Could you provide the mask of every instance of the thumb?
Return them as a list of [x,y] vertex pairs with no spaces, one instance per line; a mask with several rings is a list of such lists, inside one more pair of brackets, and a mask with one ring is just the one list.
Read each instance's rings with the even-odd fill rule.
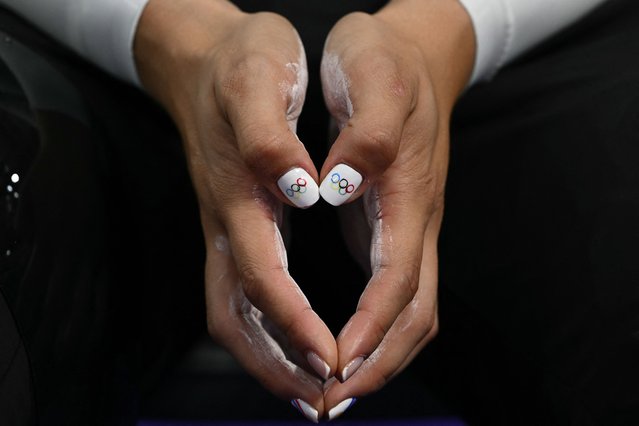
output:
[[296,123],[303,105],[307,81],[306,63],[302,52],[300,60],[294,63],[280,64],[271,59],[255,55],[238,69],[234,78],[234,84],[224,87],[223,103],[230,124],[234,132],[240,154],[244,162],[258,180],[283,202],[302,208],[311,207],[319,198],[316,170],[308,153],[295,133]]
[[341,132],[330,150],[321,172],[320,194],[329,203],[336,206],[358,198],[395,160],[399,150],[404,124],[412,109],[412,91],[408,89],[408,85],[402,78],[397,65],[392,60],[384,58],[368,58],[366,67],[360,66],[361,60],[353,61],[346,70],[337,54],[325,53],[322,61],[321,72],[324,95],[329,111],[338,122]]

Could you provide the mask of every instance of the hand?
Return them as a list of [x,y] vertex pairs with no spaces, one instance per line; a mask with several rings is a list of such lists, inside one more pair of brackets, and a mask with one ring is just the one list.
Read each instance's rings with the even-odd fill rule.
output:
[[[362,197],[365,214],[371,229],[370,252],[372,276],[358,303],[357,309],[337,338],[339,356],[337,374],[343,383],[332,381],[325,392],[325,405],[331,419],[338,415],[358,397],[379,389],[406,366],[437,331],[437,240],[443,213],[443,198],[448,161],[449,120],[454,102],[468,81],[474,57],[474,37],[470,20],[465,11],[455,0],[397,0],[374,15],[356,13],[346,16],[335,25],[328,37],[322,62],[322,81],[326,103],[341,131],[328,156],[321,172],[323,196],[336,204]],[[354,177],[359,186],[340,193],[342,176]]]
[[169,112],[182,135],[190,172],[198,198],[207,251],[206,270],[206,300],[210,333],[233,354],[244,367],[275,395],[291,400],[308,417],[315,421],[324,414],[322,379],[333,376],[337,363],[337,350],[334,338],[324,323],[316,314],[288,272],[286,254],[278,225],[283,203],[306,207],[318,200],[317,173],[306,151],[295,135],[296,122],[303,104],[307,78],[304,52],[298,34],[285,19],[273,14],[245,14],[223,0],[153,0],[147,5],[140,22],[134,48],[140,77],[144,86]]

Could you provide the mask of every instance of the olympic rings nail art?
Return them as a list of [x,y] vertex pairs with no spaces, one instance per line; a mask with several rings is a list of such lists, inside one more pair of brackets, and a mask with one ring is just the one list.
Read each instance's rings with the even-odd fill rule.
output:
[[319,198],[319,190],[316,183],[304,169],[300,168],[293,168],[279,178],[277,184],[280,189],[292,203],[299,207],[304,208],[309,207],[315,203]]
[[339,195],[344,195],[352,193],[356,187],[354,185],[349,183],[347,179],[341,177],[339,173],[333,173],[331,176],[331,189],[338,191]]
[[319,190],[320,194],[326,201],[335,206],[341,205],[348,200],[357,189],[362,181],[362,175],[349,166],[341,163],[334,167],[321,184]]
[[290,188],[286,189],[286,193],[289,197],[294,198],[300,198],[302,194],[306,193],[307,189],[307,181],[303,178],[298,178],[294,184],[291,184]]

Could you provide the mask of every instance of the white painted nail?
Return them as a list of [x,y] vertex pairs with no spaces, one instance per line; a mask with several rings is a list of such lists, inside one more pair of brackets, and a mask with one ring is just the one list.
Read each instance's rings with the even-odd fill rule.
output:
[[330,368],[328,364],[319,356],[315,353],[310,350],[307,354],[307,360],[309,364],[324,380],[328,380],[330,372]]
[[361,357],[361,356],[354,359],[347,364],[343,369],[341,374],[342,380],[343,381],[345,381],[354,374],[357,369],[361,366],[364,361],[364,357]]
[[332,205],[337,206],[341,205],[349,199],[361,184],[362,180],[362,175],[349,166],[344,164],[337,164],[329,173],[321,184],[319,190],[320,194],[326,201]]
[[305,170],[301,168],[293,168],[279,178],[277,184],[284,195],[296,206],[302,208],[306,208],[312,206],[319,198],[319,192],[317,184]]
[[312,407],[312,406],[301,399],[298,398],[291,401],[291,404],[296,408],[309,420],[315,423],[318,423],[319,419],[318,411]]
[[354,405],[357,400],[356,398],[349,398],[341,402],[331,409],[330,409],[328,413],[328,417],[329,421],[333,420],[341,415],[351,407]]

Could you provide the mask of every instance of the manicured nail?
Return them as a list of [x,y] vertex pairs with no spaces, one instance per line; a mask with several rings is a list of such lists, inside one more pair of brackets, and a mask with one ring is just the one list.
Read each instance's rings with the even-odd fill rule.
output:
[[301,168],[293,168],[283,175],[277,182],[278,186],[284,195],[294,204],[298,207],[303,208],[309,207],[319,200],[319,192],[317,184],[305,170]]
[[321,377],[325,380],[328,380],[330,372],[330,368],[328,364],[320,357],[315,353],[310,350],[307,354],[307,360],[309,364],[317,373]]
[[349,166],[342,164],[337,164],[329,173],[320,185],[319,191],[322,197],[329,203],[335,206],[339,206],[348,200],[361,184],[362,180],[362,175]]
[[309,420],[317,424],[319,420],[318,411],[312,407],[312,406],[301,399],[298,398],[291,401],[291,404],[295,407]]
[[354,398],[349,398],[341,402],[331,409],[330,409],[328,413],[328,417],[329,421],[333,420],[341,415],[351,407],[352,407],[358,399]]
[[345,381],[354,374],[357,369],[361,366],[364,361],[364,357],[361,357],[361,356],[354,359],[347,364],[343,369],[341,375],[343,383]]

